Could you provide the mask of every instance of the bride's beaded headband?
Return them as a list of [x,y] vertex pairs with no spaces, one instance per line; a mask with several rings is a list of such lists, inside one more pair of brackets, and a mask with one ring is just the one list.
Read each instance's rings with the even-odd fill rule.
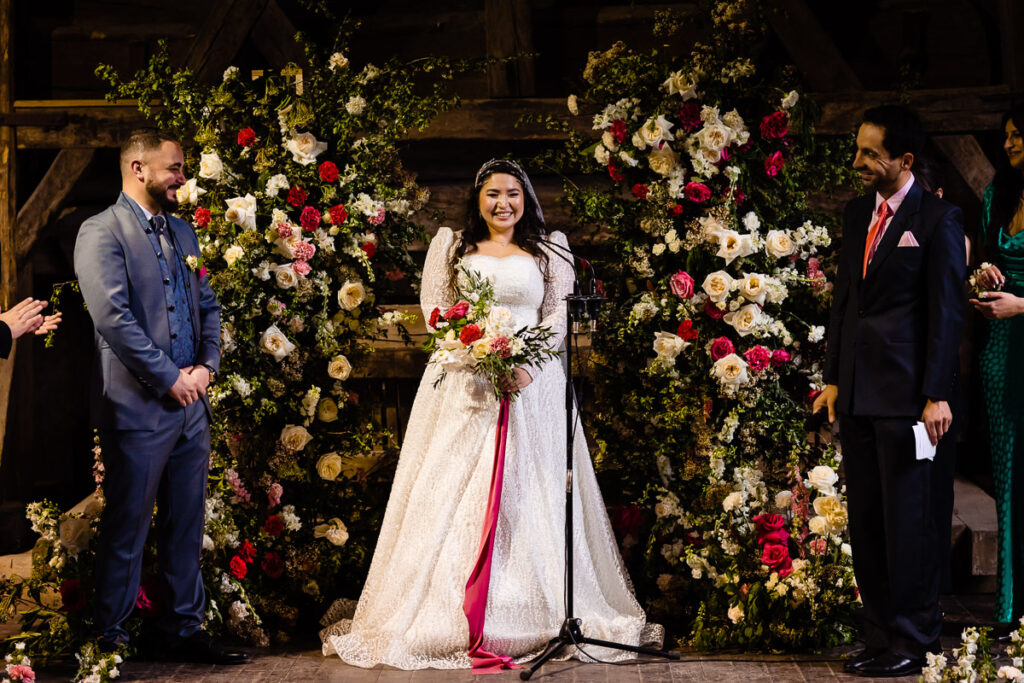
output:
[[544,216],[539,202],[529,178],[523,169],[514,161],[505,159],[491,159],[482,165],[475,176],[474,187],[479,189],[486,178],[496,173],[507,173],[517,178],[532,201],[535,209],[535,215],[543,226]]

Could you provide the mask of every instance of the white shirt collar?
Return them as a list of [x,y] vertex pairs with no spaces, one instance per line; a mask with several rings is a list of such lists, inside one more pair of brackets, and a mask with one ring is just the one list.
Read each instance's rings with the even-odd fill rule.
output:
[[915,181],[915,176],[911,173],[908,180],[900,189],[887,199],[883,198],[881,194],[876,192],[875,211],[876,215],[878,212],[878,208],[884,200],[893,214],[895,214],[906,197]]

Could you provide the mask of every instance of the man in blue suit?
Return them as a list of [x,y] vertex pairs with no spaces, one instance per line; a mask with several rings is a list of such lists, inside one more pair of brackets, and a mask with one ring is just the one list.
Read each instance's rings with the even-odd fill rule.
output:
[[206,277],[188,267],[186,257],[200,255],[196,235],[187,223],[169,214],[177,208],[176,189],[185,183],[183,154],[179,142],[170,134],[142,130],[131,135],[121,148],[122,193],[115,204],[82,223],[75,246],[75,266],[82,293],[95,327],[94,418],[99,429],[105,469],[104,490],[106,506],[102,516],[96,561],[95,626],[102,648],[113,649],[129,640],[123,624],[135,605],[139,588],[144,546],[157,502],[158,557],[167,609],[161,620],[165,653],[174,659],[218,663],[240,663],[248,659],[244,653],[226,650],[201,629],[205,608],[205,594],[200,571],[210,439],[210,406],[205,393],[219,366],[220,307]]
[[[854,166],[869,193],[851,201],[846,208],[830,323],[824,379],[827,385],[814,403],[814,411],[827,406],[830,422],[838,415],[848,498],[854,568],[863,605],[865,650],[846,663],[847,670],[868,677],[904,676],[920,671],[927,652],[938,652],[942,618],[938,598],[944,562],[948,559],[955,433],[951,430],[959,421],[958,349],[962,334],[965,306],[963,290],[966,262],[961,210],[925,191],[915,179],[911,169],[924,144],[924,133],[917,115],[902,106],[884,106],[867,111],[858,132]],[[914,426],[922,421],[931,445],[939,445],[934,460],[917,459]]]

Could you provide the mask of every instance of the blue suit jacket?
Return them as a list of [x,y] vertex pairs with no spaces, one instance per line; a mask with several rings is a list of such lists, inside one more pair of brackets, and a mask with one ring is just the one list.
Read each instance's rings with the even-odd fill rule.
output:
[[[79,231],[75,248],[75,267],[82,293],[95,327],[97,349],[94,387],[99,393],[93,402],[95,420],[100,428],[149,430],[156,429],[161,413],[181,407],[166,394],[179,376],[179,369],[171,359],[170,323],[159,262],[132,201],[122,193],[115,204],[84,222]],[[190,316],[198,346],[194,363],[219,368],[220,350],[220,307],[208,281],[186,267],[182,270],[190,279],[189,291],[192,301]],[[169,226],[177,245],[179,258],[200,253],[197,238],[190,225],[169,215]],[[207,412],[210,403],[203,397]]]
[[[874,209],[875,193],[860,197],[847,204],[829,331],[824,381],[838,385],[837,412],[851,415],[919,418],[927,399],[951,401],[956,398],[959,366],[958,350],[962,334],[966,303],[963,289],[966,267],[964,235],[961,210],[925,191],[915,182],[889,225],[863,278],[862,266],[867,234]],[[915,237],[919,247],[897,247],[907,230]]]

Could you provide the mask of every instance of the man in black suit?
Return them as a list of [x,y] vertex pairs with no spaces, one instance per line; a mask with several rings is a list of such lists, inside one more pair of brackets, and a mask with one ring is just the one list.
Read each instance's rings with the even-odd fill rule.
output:
[[[830,322],[824,379],[827,386],[814,403],[814,411],[827,406],[831,422],[838,414],[847,488],[854,568],[863,605],[863,651],[847,663],[846,670],[870,677],[901,676],[919,672],[927,652],[938,652],[942,618],[938,600],[943,564],[948,554],[955,433],[954,412],[959,419],[958,357],[965,307],[962,285],[967,267],[961,210],[923,190],[911,171],[925,138],[918,116],[904,107],[884,106],[867,111],[857,136],[857,151],[853,166],[869,193],[850,201],[845,210],[843,237]],[[930,444],[938,446],[934,460],[917,459],[914,425],[923,421]]]

